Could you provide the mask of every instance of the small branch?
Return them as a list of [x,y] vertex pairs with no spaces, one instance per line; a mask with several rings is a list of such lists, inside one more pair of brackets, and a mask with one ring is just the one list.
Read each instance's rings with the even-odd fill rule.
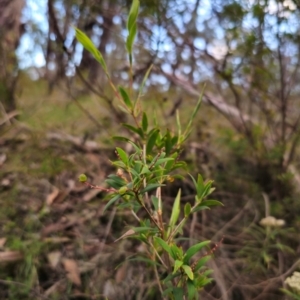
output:
[[152,243],[149,241],[149,242],[153,249],[155,253],[155,254],[158,258],[162,265],[168,270],[169,270],[169,269],[165,263],[162,259],[161,257],[156,250]]
[[113,189],[109,189],[94,185],[91,184],[87,182],[84,182],[85,185],[92,189],[95,189],[107,192],[117,192],[117,190],[112,188]]

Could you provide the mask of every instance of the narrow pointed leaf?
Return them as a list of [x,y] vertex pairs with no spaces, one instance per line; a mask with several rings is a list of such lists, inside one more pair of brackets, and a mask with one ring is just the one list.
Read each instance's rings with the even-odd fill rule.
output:
[[181,189],[179,189],[173,205],[172,211],[169,224],[169,232],[173,230],[174,226],[175,226],[179,216],[180,210],[180,205],[181,193]]
[[117,150],[118,155],[120,158],[124,163],[126,166],[128,163],[128,157],[125,151],[122,149],[118,147],[116,147],[116,152]]
[[186,265],[183,265],[182,268],[187,276],[190,277],[188,278],[192,280],[194,279],[194,275],[192,270],[190,266]]
[[177,271],[183,264],[183,262],[178,260],[175,260],[173,274],[177,272]]
[[146,153],[149,154],[150,154],[156,142],[157,136],[158,138],[159,130],[160,129],[155,129],[150,136],[147,142],[146,149]]
[[137,128],[129,124],[124,123],[123,125],[122,123],[123,126],[133,132],[138,134],[139,136],[143,138],[144,136],[143,132],[141,128]]
[[119,194],[115,196],[111,199],[109,201],[105,206],[103,211],[105,212],[108,208],[118,200],[121,198],[121,194],[120,196]]
[[199,111],[200,105],[201,105],[204,92],[205,86],[202,90],[197,103],[195,108],[194,109],[192,113],[192,115],[185,131],[183,135],[183,141],[187,139],[189,136],[191,132],[192,124],[198,111]]
[[134,40],[136,36],[137,30],[137,25],[135,24],[132,26],[126,41],[126,48],[128,52],[130,55],[131,57],[133,46]]
[[133,0],[129,14],[127,22],[127,29],[130,33],[131,28],[133,27],[136,22],[139,10],[139,4],[140,6],[139,0]]
[[148,126],[148,120],[147,116],[145,112],[143,112],[142,121],[142,128],[145,133],[147,132]]
[[156,242],[168,253],[170,253],[170,247],[165,241],[158,237],[153,237]]
[[133,106],[129,97],[126,91],[123,87],[119,87],[119,91],[125,104],[127,107],[127,108],[131,110],[133,107]]
[[77,28],[75,28],[75,36],[78,41],[82,44],[85,49],[91,53],[94,57],[101,65],[105,72],[107,72],[107,67],[105,62],[101,53],[96,47],[90,39],[85,33],[81,31]]
[[169,157],[165,158],[162,158],[157,160],[155,164],[155,166],[157,166],[166,162],[170,161],[174,161],[174,159]]
[[208,241],[204,241],[194,245],[187,250],[185,255],[184,258],[184,263],[189,263],[190,260],[192,256],[193,256],[197,253],[203,248],[209,244],[211,244],[210,243],[209,239]]
[[151,64],[146,73],[140,86],[138,98],[137,96],[137,100],[140,99],[140,98],[142,95],[145,84],[148,78],[153,66],[153,64]]
[[217,200],[204,200],[201,204],[208,207],[215,206],[223,206],[225,205],[221,202]]
[[211,258],[212,257],[208,255],[203,257],[197,262],[197,263],[194,269],[194,272],[196,272],[208,262]]
[[162,184],[150,184],[146,186],[141,192],[141,194],[143,194],[147,192],[162,186],[165,186]]
[[151,196],[151,200],[155,210],[156,212],[158,209],[158,205],[159,199],[155,196]]
[[173,291],[174,300],[180,300],[184,299],[184,289],[179,287],[180,288],[174,288]]
[[184,207],[184,215],[186,219],[190,214],[191,212],[191,204],[188,202],[187,202]]
[[193,285],[193,281],[189,280],[187,282],[188,298],[188,300],[192,300],[196,298],[195,297],[197,290],[194,284]]

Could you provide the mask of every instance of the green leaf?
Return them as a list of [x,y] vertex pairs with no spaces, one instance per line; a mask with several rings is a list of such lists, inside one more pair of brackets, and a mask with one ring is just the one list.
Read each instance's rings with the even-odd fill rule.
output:
[[178,228],[176,226],[176,230],[175,231],[170,233],[171,236],[172,234],[173,239],[177,234],[178,233],[182,233],[182,229],[186,222],[186,219],[182,219],[185,221],[180,222],[180,224]]
[[87,35],[81,31],[77,28],[75,28],[75,36],[78,41],[82,44],[85,49],[91,53],[94,57],[101,65],[105,72],[107,73],[107,67],[105,62],[101,53],[96,47]]
[[199,175],[198,173],[197,182],[197,186],[201,187],[202,189],[204,187],[204,183],[203,178],[200,173]]
[[140,147],[136,144],[134,142],[130,141],[129,143],[133,146],[137,154],[141,154],[142,151]]
[[204,200],[201,204],[208,207],[215,206],[223,206],[225,205],[221,202],[217,200]]
[[198,175],[197,180],[196,190],[197,188],[197,194],[198,198],[200,198],[202,200],[204,193],[205,189],[207,185],[205,185],[202,177],[199,173]]
[[118,168],[125,169],[126,169],[126,166],[122,161],[118,160],[120,161],[116,161],[112,162],[112,165]]
[[130,33],[131,28],[133,27],[136,22],[139,10],[139,4],[140,6],[139,0],[133,0],[129,14],[127,22],[127,29]]
[[142,121],[142,128],[145,133],[147,132],[148,126],[148,120],[147,116],[145,112],[143,112]]
[[184,207],[184,217],[186,218],[190,215],[191,211],[191,204],[188,202],[187,202]]
[[173,292],[174,300],[180,300],[184,299],[184,289],[180,287],[177,287],[173,289]]
[[165,165],[165,169],[164,174],[169,174],[169,171],[170,173],[172,166],[173,168],[174,163],[176,160],[178,156],[178,153],[173,153],[171,156],[172,159],[173,157],[173,160],[169,160]]
[[[207,270],[206,271],[201,274],[206,277],[213,273],[213,270],[209,269]],[[209,279],[211,283],[212,280],[213,279]]]
[[115,140],[127,142],[131,142],[131,140],[129,138],[121,136],[113,136],[112,138]]
[[156,140],[158,136],[160,130],[159,129],[155,129],[149,137],[147,142],[146,149],[146,154],[150,154],[156,142]]
[[204,87],[200,95],[197,103],[195,108],[194,109],[192,113],[192,115],[185,131],[183,135],[183,140],[182,142],[186,140],[189,136],[191,132],[192,124],[194,120],[196,115],[200,108],[200,104],[201,105],[204,92],[205,86]]
[[115,196],[111,199],[110,200],[105,206],[103,212],[104,212],[113,204],[118,200],[121,198],[121,194],[120,196],[119,194]]
[[175,260],[173,274],[177,272],[177,271],[183,264],[183,262],[178,260]]
[[151,172],[148,167],[147,165],[144,165],[140,174],[140,175],[147,174],[151,173]]
[[[181,275],[179,273],[175,273],[175,274],[170,273],[167,277],[163,279],[163,283],[167,285],[169,281],[170,281],[179,276]],[[173,286],[172,289],[173,291]]]
[[[132,51],[134,40],[136,36],[137,30],[137,26],[135,23],[134,25],[131,29],[127,38],[126,43],[126,47],[127,51],[130,55],[130,60],[132,60]],[[130,62],[131,64],[131,61]]]
[[182,260],[183,256],[181,252],[183,251],[181,249],[176,246],[178,245],[172,244],[170,246],[170,255],[173,259],[174,260],[178,259]]
[[162,184],[150,184],[148,185],[139,193],[143,194],[147,192],[157,188],[158,187],[165,186]]
[[209,207],[205,206],[204,206],[201,204],[199,204],[199,205],[192,209],[192,213],[193,213],[204,210],[211,209]]
[[166,162],[173,161],[174,161],[174,159],[169,157],[167,158],[162,158],[157,160],[154,166],[157,166]]
[[118,147],[116,147],[116,152],[117,150],[118,155],[122,161],[123,161],[125,165],[128,165],[128,157],[126,152],[122,149]]
[[211,243],[210,242],[208,239],[208,241],[204,241],[196,244],[190,247],[186,252],[184,258],[184,263],[189,263],[190,260],[192,256],[193,256],[201,250],[201,249]]
[[172,169],[173,170],[180,168],[186,169],[187,165],[186,162],[182,161],[179,161],[175,163]]
[[151,198],[152,203],[154,207],[154,210],[157,211],[158,210],[158,206],[159,200],[157,197],[152,195]]
[[115,189],[119,189],[122,185],[123,186],[122,184],[117,181],[116,181],[113,179],[106,179],[105,182],[106,184]]
[[159,237],[153,237],[156,242],[168,253],[170,253],[170,247],[164,240]]
[[194,275],[192,270],[190,266],[186,265],[182,265],[182,268],[187,276],[190,277],[188,278],[192,280],[194,279]]
[[211,258],[212,257],[208,255],[206,256],[205,256],[200,259],[199,260],[196,265],[194,269],[194,272],[196,272],[208,262]]
[[134,258],[130,258],[126,259],[127,260],[121,263],[121,264],[125,263],[127,261],[138,261],[147,263],[154,266],[156,266],[154,265],[158,266],[160,265],[156,262],[148,258],[140,256]]
[[[198,176],[197,183],[194,177],[190,174],[189,174],[193,182],[196,189],[197,195],[199,198],[202,192],[203,191],[200,189],[204,187],[203,182],[203,180],[200,174],[198,174]],[[202,186],[201,183],[201,178],[202,180]]]
[[139,100],[142,95],[145,84],[148,78],[150,73],[153,66],[153,64],[151,64],[146,73],[140,86],[139,91],[139,92],[136,103],[134,104],[136,104],[138,100]]
[[173,229],[175,226],[179,216],[180,210],[180,205],[181,193],[181,189],[179,189],[173,205],[172,211],[169,223],[168,237],[169,235],[169,234]]
[[107,177],[109,178],[104,181],[110,186],[116,189],[118,189],[123,186],[127,184],[126,183],[125,180],[114,174],[112,174]]
[[172,149],[172,144],[170,132],[168,129],[167,132],[164,138],[165,144],[165,151],[167,155],[169,154]]
[[199,198],[202,199],[209,195],[210,194],[214,191],[214,188],[211,187],[213,182],[214,181],[210,180],[206,182],[203,189],[201,194],[200,194]]
[[132,110],[133,107],[130,99],[127,93],[124,88],[120,86],[119,88],[118,88],[124,102],[128,109]]
[[171,140],[171,144],[172,148],[177,144],[178,140],[178,136],[176,135],[174,136],[173,136]]
[[137,128],[129,124],[123,123],[122,125],[126,128],[133,132],[138,134],[141,138],[144,138],[144,136],[143,132],[141,128]]
[[133,0],[131,8],[129,14],[128,18],[127,23],[128,36],[126,42],[126,47],[130,57],[130,65],[132,62],[132,50],[133,44],[136,34],[137,30],[137,26],[136,22],[139,10],[139,1],[137,0]]
[[197,290],[193,282],[194,281],[188,280],[187,283],[188,296],[188,300],[192,300],[196,298],[195,297]]
[[143,165],[142,161],[140,161],[134,160],[134,156],[132,156],[130,160],[131,164],[132,165],[136,175],[139,176],[140,173],[142,169]]

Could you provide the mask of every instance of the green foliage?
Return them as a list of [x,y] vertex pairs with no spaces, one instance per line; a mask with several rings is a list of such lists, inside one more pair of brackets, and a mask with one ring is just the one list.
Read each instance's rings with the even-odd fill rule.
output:
[[[160,290],[170,299],[198,299],[198,291],[212,281],[209,276],[211,272],[205,267],[205,263],[211,258],[206,249],[211,241],[200,241],[185,251],[177,243],[176,236],[182,233],[183,226],[191,216],[201,210],[208,209],[213,206],[222,204],[215,200],[206,199],[213,192],[212,181],[204,181],[199,174],[197,180],[191,176],[196,189],[195,204],[186,203],[183,209],[181,202],[181,191],[179,190],[174,202],[169,220],[163,215],[164,209],[161,191],[164,186],[178,176],[174,171],[185,168],[185,163],[179,160],[179,155],[182,149],[183,144],[190,135],[195,117],[200,107],[203,91],[195,107],[186,129],[182,132],[179,115],[177,112],[177,132],[164,131],[153,119],[154,127],[148,114],[143,109],[139,102],[143,87],[152,67],[146,73],[136,101],[132,99],[132,89],[129,87],[129,92],[123,87],[116,87],[111,83],[118,96],[122,109],[126,108],[126,112],[132,116],[133,124],[128,123],[122,124],[134,137],[130,139],[121,135],[115,138],[128,143],[132,146],[132,151],[129,153],[120,147],[116,147],[116,153],[117,159],[111,163],[118,169],[117,174],[110,174],[105,182],[110,186],[108,198],[104,211],[114,204],[121,210],[130,210],[139,225],[130,226],[129,230],[119,238],[134,238],[146,245],[148,256],[143,258],[149,261],[160,277]],[[139,7],[139,0],[134,0],[129,15],[127,24],[128,36],[126,42],[126,46],[131,66],[132,60],[132,47],[137,28],[136,24]],[[102,58],[90,41],[84,34],[76,29],[76,36],[86,49],[91,52],[104,69],[106,68]],[[145,216],[143,219],[137,216],[140,210],[144,211]],[[87,178],[82,174],[78,180],[86,183]]]
[[77,40],[83,45],[85,49],[91,53],[94,57],[101,65],[103,69],[107,72],[107,67],[102,55],[100,52],[93,43],[88,36],[77,28],[75,28],[75,35]]
[[253,225],[246,231],[245,244],[243,248],[239,251],[239,255],[246,258],[248,262],[246,270],[249,271],[255,271],[257,275],[260,273],[264,274],[274,265],[275,261],[278,251],[285,253],[293,254],[294,250],[287,245],[287,238],[289,235],[290,229],[282,228],[279,226],[273,227],[269,226],[263,227]]

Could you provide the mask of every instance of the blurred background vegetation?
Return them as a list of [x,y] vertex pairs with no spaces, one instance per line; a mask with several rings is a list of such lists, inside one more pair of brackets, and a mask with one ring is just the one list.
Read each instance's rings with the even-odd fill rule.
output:
[[[192,0],[144,0],[141,4],[134,58],[134,88],[138,87],[149,66],[154,65],[146,87],[144,105],[164,127],[174,130],[176,109],[187,123],[202,88],[206,84],[202,106],[192,135],[181,158],[188,162],[188,172],[215,180],[215,198],[223,202],[225,207],[202,213],[192,220],[185,233],[189,243],[205,239],[218,243],[224,237],[208,267],[213,269],[214,282],[201,292],[201,299],[300,299],[300,290],[284,281],[299,269],[300,185],[299,143],[300,139],[300,87],[300,3],[296,0]],[[125,25],[131,0],[0,0],[0,295],[0,299],[160,299],[152,271],[145,263],[129,261],[115,269],[117,265],[134,253],[144,251],[138,243],[128,240],[112,244],[132,218],[114,209],[103,215],[104,195],[98,190],[90,190],[76,182],[79,173],[86,173],[94,184],[102,185],[111,168],[109,159],[114,158],[115,142],[110,138],[121,130],[120,123],[126,121],[126,116],[117,105],[104,73],[91,55],[74,39],[74,26],[88,34],[103,55],[115,84],[126,84],[129,77],[124,41],[126,36]],[[193,188],[188,178],[183,182],[173,182],[164,192],[164,206],[171,207],[178,188],[182,189],[185,201],[190,201]]]

